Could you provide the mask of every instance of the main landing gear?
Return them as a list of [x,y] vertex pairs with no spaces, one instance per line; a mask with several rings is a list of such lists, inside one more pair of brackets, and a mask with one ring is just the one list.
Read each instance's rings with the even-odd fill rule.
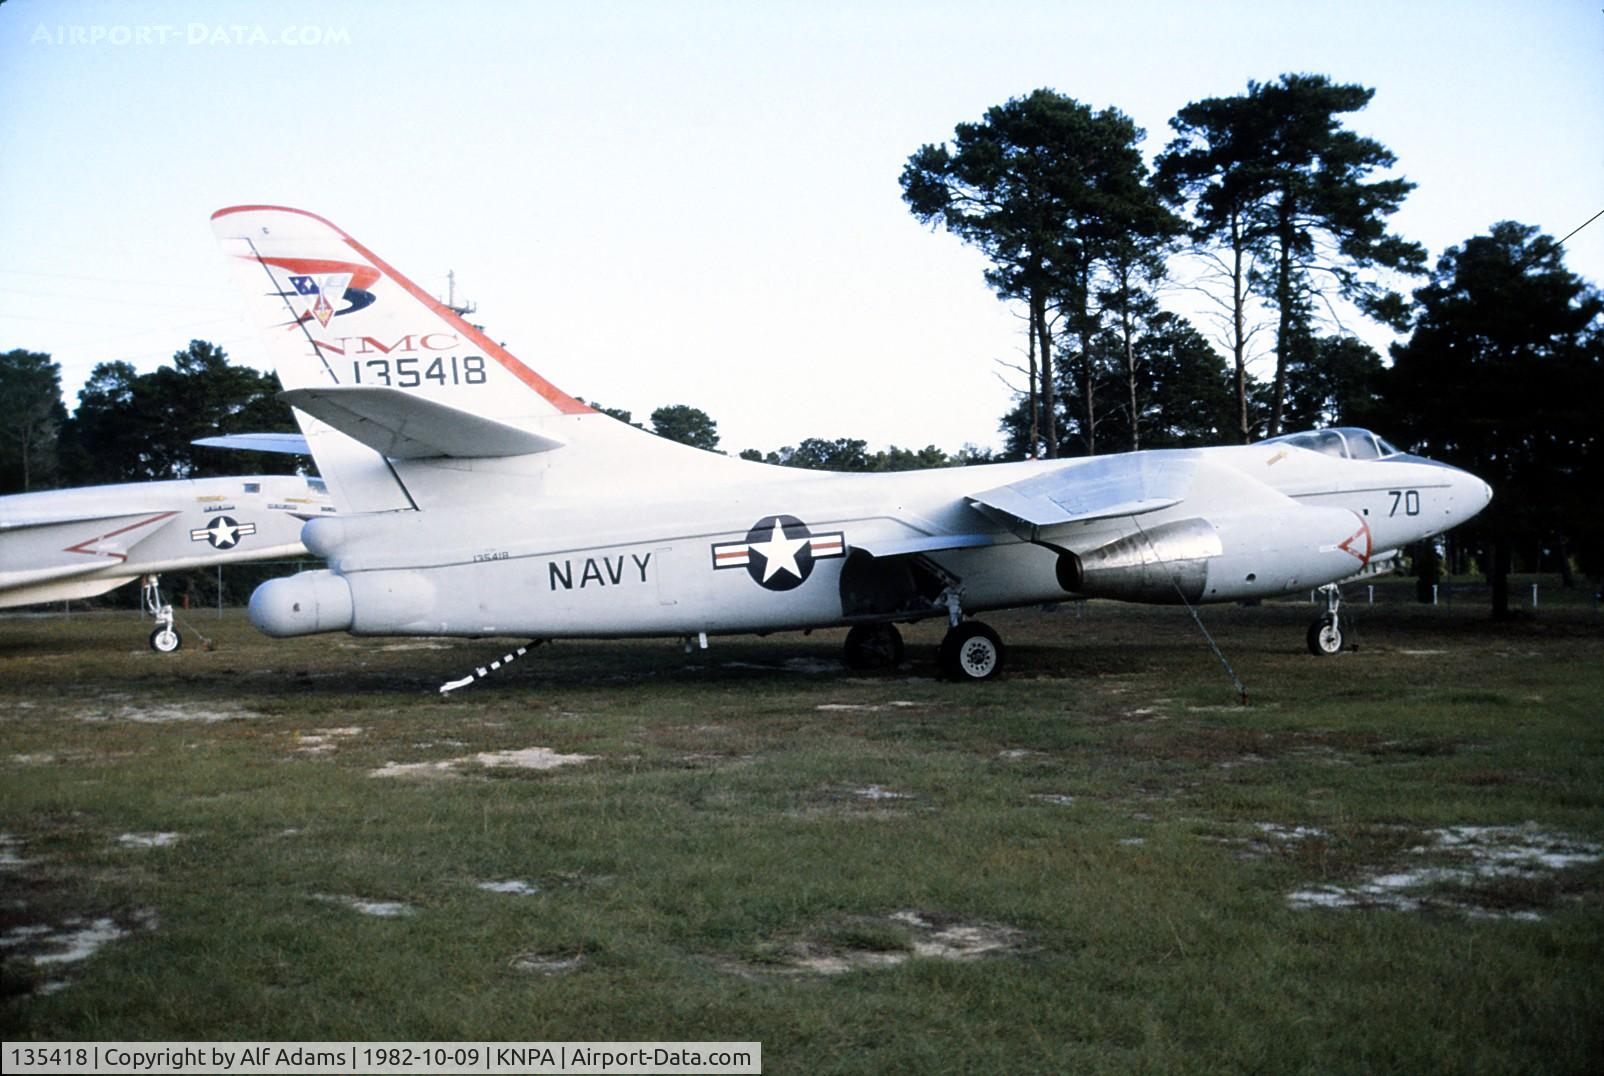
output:
[[[943,674],[950,679],[965,682],[990,679],[1001,671],[1006,650],[994,629],[978,621],[966,620],[949,629],[939,647],[938,658]],[[892,668],[900,664],[905,649],[899,630],[890,623],[859,624],[850,629],[844,643],[843,660],[849,669],[861,671]]]
[[144,610],[155,617],[155,628],[149,636],[149,647],[160,654],[176,652],[182,645],[182,637],[174,627],[174,616],[172,606],[162,601],[159,589],[159,576],[148,575],[142,578],[142,603]]
[[1340,587],[1333,583],[1319,588],[1326,599],[1326,611],[1310,625],[1306,638],[1309,651],[1315,656],[1328,656],[1338,654],[1344,648],[1344,638],[1338,612],[1341,601]]
[[950,628],[940,645],[939,662],[944,673],[951,679],[964,682],[987,680],[996,676],[1004,666],[1005,647],[997,633],[990,627],[978,621],[966,620]]
[[[938,653],[939,666],[947,678],[962,682],[984,681],[995,677],[1003,668],[1006,650],[998,634],[990,627],[976,620],[965,620],[960,601],[961,587],[956,579],[943,573],[946,586],[938,596],[926,600],[937,609],[945,608],[950,626],[940,645]],[[904,645],[899,631],[891,622],[854,624],[846,636],[842,658],[849,669],[864,670],[895,667],[903,659]]]
[[947,608],[949,628],[940,645],[937,658],[944,675],[959,682],[976,682],[990,679],[1001,673],[1007,652],[998,634],[987,625],[973,620],[965,620],[960,601],[962,588],[956,579],[949,578],[948,585],[936,603]]
[[904,646],[899,630],[891,623],[858,624],[850,629],[845,640],[843,659],[847,667],[854,670],[868,670],[882,668],[893,668],[902,661]]

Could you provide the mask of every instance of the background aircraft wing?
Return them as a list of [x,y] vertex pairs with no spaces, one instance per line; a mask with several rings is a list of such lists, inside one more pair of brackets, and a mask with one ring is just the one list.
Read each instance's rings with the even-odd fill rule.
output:
[[131,512],[107,512],[69,511],[54,515],[43,513],[20,517],[0,519],[0,533],[28,532],[43,537],[46,529],[55,528],[47,539],[70,538],[73,545],[93,543],[109,548],[127,549],[147,537],[179,513],[171,510],[148,510]]
[[273,453],[300,455],[311,455],[306,437],[299,433],[244,433],[215,436],[197,439],[190,443],[200,446]]
[[1147,513],[1171,507],[1186,497],[1196,476],[1197,460],[1187,455],[1157,455],[1149,452],[1077,460],[1049,473],[969,495],[968,500],[976,506],[1039,527]]
[[69,518],[8,519],[0,530],[0,607],[50,599],[29,597],[26,591],[42,582],[115,569],[127,562],[136,547],[166,528],[180,513],[170,510],[94,516],[75,515]]

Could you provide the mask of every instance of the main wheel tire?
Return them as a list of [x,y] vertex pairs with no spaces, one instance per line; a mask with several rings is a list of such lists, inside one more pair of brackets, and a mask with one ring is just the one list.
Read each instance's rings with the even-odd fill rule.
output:
[[943,670],[950,678],[963,682],[981,681],[993,678],[1002,670],[1006,654],[1005,648],[998,634],[986,625],[977,621],[964,621],[947,633],[941,644],[940,661]]
[[843,659],[848,668],[856,670],[869,670],[881,668],[893,668],[901,662],[904,651],[903,640],[897,628],[890,624],[862,624],[851,627],[844,643]]
[[1316,656],[1329,656],[1337,654],[1343,649],[1344,639],[1340,627],[1328,616],[1323,616],[1312,623],[1307,632],[1306,641],[1310,653]]
[[152,650],[161,653],[171,653],[177,651],[182,645],[181,635],[172,627],[154,629],[149,638],[149,645]]

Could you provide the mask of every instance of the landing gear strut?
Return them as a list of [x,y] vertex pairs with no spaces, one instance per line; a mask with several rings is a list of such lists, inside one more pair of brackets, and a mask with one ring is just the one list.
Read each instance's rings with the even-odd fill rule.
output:
[[1003,668],[1006,650],[998,634],[986,624],[972,620],[964,620],[960,601],[961,588],[951,583],[936,604],[946,606],[950,626],[940,645],[938,657],[942,672],[951,679],[963,682],[975,682],[994,678]]
[[904,651],[903,641],[897,627],[888,623],[854,625],[849,631],[845,640],[843,659],[847,667],[854,670],[867,670],[881,668],[893,668],[901,662]]
[[1315,656],[1328,656],[1338,654],[1344,648],[1344,639],[1338,613],[1341,600],[1340,588],[1334,583],[1319,588],[1326,599],[1326,611],[1310,625],[1306,638],[1309,651]]
[[174,617],[172,606],[162,601],[159,589],[159,576],[147,575],[142,579],[142,607],[155,618],[155,628],[149,636],[149,647],[160,654],[176,652],[182,645],[182,637],[174,627]]

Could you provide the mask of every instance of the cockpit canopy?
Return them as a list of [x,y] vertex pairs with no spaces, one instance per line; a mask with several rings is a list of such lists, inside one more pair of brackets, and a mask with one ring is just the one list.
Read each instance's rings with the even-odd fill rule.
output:
[[1335,457],[1359,460],[1379,459],[1402,454],[1400,450],[1389,442],[1366,429],[1355,427],[1339,427],[1285,434],[1267,439],[1263,443],[1282,443],[1308,449]]

